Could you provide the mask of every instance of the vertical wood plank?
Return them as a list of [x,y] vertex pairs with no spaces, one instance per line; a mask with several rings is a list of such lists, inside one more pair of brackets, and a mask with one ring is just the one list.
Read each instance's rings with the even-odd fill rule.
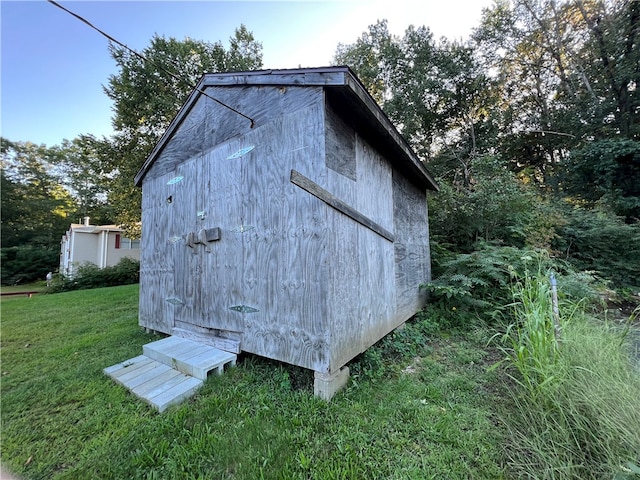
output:
[[355,130],[342,119],[327,102],[325,117],[325,150],[326,164],[328,168],[356,182],[357,175],[356,170]]
[[[359,280],[359,298],[367,299],[360,307],[360,317],[363,323],[362,350],[372,345],[398,325],[395,316],[396,292],[393,284],[394,266],[393,244],[386,242],[364,230],[359,228],[358,233],[360,272],[367,272],[367,278],[361,274]],[[393,232],[393,208],[392,175],[390,162],[361,137],[356,136],[356,145],[358,180],[358,207],[362,212],[387,229]]]
[[329,288],[327,321],[331,334],[331,354],[330,371],[335,371],[345,362],[362,351],[362,338],[364,331],[365,319],[361,318],[362,305],[371,297],[367,294],[365,299],[360,299],[360,284],[363,277],[368,280],[367,272],[361,270],[362,265],[358,258],[363,254],[358,237],[358,229],[366,229],[333,209],[327,209],[327,218],[331,234],[328,239],[329,256],[331,263],[328,273]]
[[357,203],[356,208],[362,213],[393,233],[394,229],[393,218],[393,199],[392,170],[388,160],[384,157],[361,137],[357,135],[356,140],[357,170]]
[[175,271],[174,284],[176,296],[182,304],[176,305],[174,317],[176,321],[194,321],[200,313],[199,309],[201,304],[201,283],[202,267],[198,244],[195,248],[191,248],[186,245],[186,235],[197,230],[196,199],[200,193],[200,184],[197,165],[202,161],[202,157],[196,157],[182,163],[179,170],[184,179],[175,185],[172,205],[173,209],[172,228],[184,239],[176,244],[174,273]]
[[[366,228],[344,217],[332,216],[332,231],[337,234],[333,244],[333,258],[337,259],[332,268],[332,295],[329,301],[332,332],[332,353],[331,370],[335,371],[345,363],[377,341],[395,327],[395,300],[393,244]],[[393,232],[393,200],[390,167],[383,157],[366,142],[356,135],[354,152],[356,156],[357,182],[352,184],[353,196],[357,209]]]
[[[228,159],[236,152],[249,145],[243,136],[220,145],[206,156],[203,163],[205,184],[202,197],[203,207],[206,211],[206,219],[204,223],[208,227],[220,227],[221,240],[209,244],[211,253],[202,252],[204,261],[203,276],[203,312],[201,326],[238,332],[244,331],[243,314],[230,310],[231,306],[242,304],[243,243],[240,228],[245,224],[242,213],[242,187],[241,167],[244,157]],[[246,157],[250,157],[255,154],[251,152]]]
[[165,300],[175,296],[173,281],[173,276],[175,245],[169,239],[176,234],[171,228],[172,222],[172,204],[166,200],[173,194],[174,186],[167,185],[168,180],[176,176],[174,172],[169,172],[163,176],[153,179],[146,180],[143,185],[142,215],[141,262],[140,283],[139,322],[141,326],[163,332],[168,333],[173,323],[174,307]]

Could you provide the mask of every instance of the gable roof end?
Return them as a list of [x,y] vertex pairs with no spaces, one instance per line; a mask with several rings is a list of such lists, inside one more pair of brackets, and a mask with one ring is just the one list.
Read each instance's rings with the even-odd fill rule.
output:
[[[216,86],[252,85],[257,86],[322,86],[326,92],[327,100],[333,104],[346,121],[363,128],[371,142],[385,151],[393,160],[394,165],[419,187],[436,191],[440,190],[437,183],[402,136],[350,68],[345,66],[241,72],[232,72],[205,74],[169,126],[135,177],[135,184],[141,187],[142,181],[164,148],[191,110],[206,88]],[[251,118],[252,112],[243,112]],[[260,127],[259,120],[254,127]]]

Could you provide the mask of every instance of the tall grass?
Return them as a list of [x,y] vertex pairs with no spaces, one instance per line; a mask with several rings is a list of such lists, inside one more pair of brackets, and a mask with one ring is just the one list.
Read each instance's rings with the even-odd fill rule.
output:
[[514,283],[511,288],[514,301],[512,305],[514,317],[518,320],[508,327],[506,337],[511,345],[508,358],[511,363],[518,371],[520,377],[512,377],[527,393],[530,397],[535,398],[542,392],[545,386],[556,379],[558,364],[558,342],[552,322],[553,308],[551,301],[551,292],[546,282],[537,280],[541,275],[534,277],[527,272],[522,280]]
[[640,461],[640,379],[625,348],[625,332],[619,327],[589,318],[574,301],[565,301],[561,307],[563,326],[561,342],[554,334],[550,288],[544,271],[515,280],[512,286],[514,323],[508,328],[504,337],[507,362],[514,383],[511,390],[515,408],[507,423],[510,429],[512,442],[507,452],[509,462],[516,475],[532,478],[565,479],[638,478]]

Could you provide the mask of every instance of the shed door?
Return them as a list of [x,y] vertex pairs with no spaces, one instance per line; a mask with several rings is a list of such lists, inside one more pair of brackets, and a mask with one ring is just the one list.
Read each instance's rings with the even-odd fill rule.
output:
[[[183,164],[185,181],[190,188],[182,188],[180,197],[175,199],[185,206],[179,210],[183,213],[175,221],[180,227],[183,243],[176,256],[175,281],[176,296],[185,303],[175,310],[175,327],[193,330],[193,326],[235,332],[243,331],[242,316],[236,311],[240,304],[243,263],[242,227],[241,162],[236,158],[229,158],[229,148],[220,148]],[[211,233],[217,230],[220,238],[203,242],[202,231]],[[189,234],[192,241],[189,247]]]

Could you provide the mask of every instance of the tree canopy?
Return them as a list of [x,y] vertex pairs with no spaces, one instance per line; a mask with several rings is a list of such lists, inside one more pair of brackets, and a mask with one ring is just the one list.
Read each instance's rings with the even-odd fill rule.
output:
[[[495,0],[467,41],[438,38],[425,26],[409,26],[401,36],[391,34],[384,19],[369,27],[352,45],[338,44],[333,63],[349,65],[442,185],[442,191],[430,199],[433,238],[462,251],[471,251],[478,241],[544,247],[595,263],[594,246],[577,237],[576,232],[590,230],[590,239],[631,238],[640,226],[640,1],[624,0]],[[225,45],[190,39],[178,40],[155,35],[139,56],[119,46],[109,46],[118,71],[109,78],[103,90],[113,102],[114,136],[100,139],[88,134],[52,147],[2,140],[2,247],[16,248],[24,243],[50,247],[58,241],[62,226],[87,214],[99,222],[123,224],[131,237],[138,233],[141,191],[133,185],[134,177],[204,72],[258,69],[262,66],[262,45],[245,26],[238,27]],[[599,222],[593,222],[585,212],[595,212]]]
[[467,43],[436,40],[428,28],[409,26],[402,38],[391,35],[384,20],[371,26],[353,45],[339,45],[333,62],[352,67],[424,161],[442,178],[447,178],[466,188],[471,184],[470,172],[474,159],[482,155],[499,155],[506,167],[545,188],[593,201],[594,191],[588,180],[606,170],[606,196],[601,185],[596,190],[598,199],[608,199],[616,212],[630,220],[639,216],[635,207],[638,193],[624,178],[638,173],[637,143],[640,139],[640,52],[640,2],[591,0],[497,0],[491,8],[484,10],[481,22]]
[[[483,11],[482,20],[467,42],[436,39],[428,28],[409,26],[402,36],[391,35],[384,20],[372,25],[351,45],[338,45],[333,63],[350,65],[441,184],[441,192],[431,197],[431,231],[435,239],[458,251],[471,251],[481,242],[497,242],[504,245],[543,247],[576,260],[581,267],[608,272],[609,277],[635,282],[639,279],[628,271],[640,270],[636,249],[625,247],[621,253],[612,242],[627,246],[640,232],[640,2],[629,0],[499,0]],[[575,235],[582,230],[591,232],[583,238]]]
[[61,185],[54,166],[60,161],[61,153],[58,148],[52,148],[27,142],[11,142],[3,138],[0,141],[0,157],[1,203],[2,219],[1,225],[2,279],[3,283],[15,283],[36,278],[43,278],[47,271],[55,269],[58,260],[61,236],[69,226],[77,209],[75,198]]
[[118,68],[118,73],[111,76],[104,89],[114,106],[113,124],[115,131],[114,138],[103,140],[101,148],[104,164],[110,168],[113,178],[109,194],[110,202],[115,208],[118,222],[128,227],[131,233],[135,235],[140,217],[140,207],[141,191],[132,185],[134,177],[203,73],[256,69],[262,67],[262,45],[243,24],[235,30],[226,49],[221,42],[211,43],[187,38],[182,41],[155,35],[141,53],[145,60],[123,48],[112,45],[109,50]]
[[187,38],[183,40],[154,36],[140,57],[123,48],[111,45],[110,52],[118,68],[118,73],[111,76],[104,90],[114,103],[113,125],[116,133],[112,138],[99,138],[86,134],[52,147],[2,139],[1,161],[2,213],[2,283],[15,283],[40,278],[57,267],[61,237],[71,223],[79,222],[82,217],[89,216],[94,224],[118,223],[129,227],[129,233],[135,235],[139,230],[141,191],[133,185],[133,178],[201,76],[207,72],[256,69],[262,67],[262,46],[244,26],[240,26],[229,40],[228,48],[220,42],[212,43]]

